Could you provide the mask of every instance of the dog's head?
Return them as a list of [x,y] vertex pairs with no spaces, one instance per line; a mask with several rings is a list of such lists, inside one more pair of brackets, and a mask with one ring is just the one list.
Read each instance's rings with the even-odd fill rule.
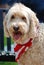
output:
[[35,13],[29,8],[20,3],[16,3],[13,7],[12,6],[5,17],[3,25],[4,23],[4,30],[6,37],[10,37],[11,36],[13,40],[17,42],[17,43],[21,43],[22,42],[23,43],[27,40],[31,38],[32,38],[36,37],[37,33],[37,27],[39,26],[39,22],[37,18]]

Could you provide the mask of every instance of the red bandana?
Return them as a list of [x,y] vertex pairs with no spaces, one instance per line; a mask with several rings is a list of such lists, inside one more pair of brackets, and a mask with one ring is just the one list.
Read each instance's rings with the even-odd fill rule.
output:
[[17,44],[15,48],[14,47],[14,51],[16,52],[16,59],[14,60],[18,61],[18,60],[22,54],[26,51],[27,51],[27,50],[32,44],[32,38],[29,40],[30,41],[25,44],[21,45],[22,44]]

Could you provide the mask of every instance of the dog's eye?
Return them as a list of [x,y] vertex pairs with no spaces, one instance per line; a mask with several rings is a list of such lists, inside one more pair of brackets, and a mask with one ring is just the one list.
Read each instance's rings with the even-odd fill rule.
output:
[[23,20],[26,20],[26,17],[22,17]]
[[11,19],[14,19],[16,17],[13,15],[12,14]]
[[22,19],[23,20],[26,22],[26,17],[23,16]]

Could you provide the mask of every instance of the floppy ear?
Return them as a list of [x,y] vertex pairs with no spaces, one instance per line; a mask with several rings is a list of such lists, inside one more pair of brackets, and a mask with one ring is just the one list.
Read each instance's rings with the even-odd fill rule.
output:
[[7,15],[6,15],[3,22],[4,29],[4,33],[6,37],[9,37],[9,33],[7,29]]
[[37,37],[39,25],[39,21],[37,17],[36,18],[36,14],[32,11],[30,12],[33,12],[29,14],[30,20],[30,25],[29,36],[32,38]]
[[39,25],[39,21],[37,17],[36,16],[35,12],[34,12],[29,8],[24,6],[24,8],[28,15],[29,23],[30,21],[29,30],[29,37],[32,38],[37,37],[38,33]]

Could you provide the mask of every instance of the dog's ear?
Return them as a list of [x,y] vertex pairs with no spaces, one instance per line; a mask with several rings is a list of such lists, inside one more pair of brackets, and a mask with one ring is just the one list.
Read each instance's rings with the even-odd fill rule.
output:
[[7,15],[6,15],[3,22],[4,33],[6,37],[9,37],[9,33],[7,29]]
[[39,21],[37,17],[35,12],[34,12],[29,8],[24,6],[25,11],[27,12],[30,25],[29,26],[29,37],[31,37],[32,38],[37,36],[39,27]]
[[29,13],[29,18],[30,16],[29,23],[30,21],[30,26],[29,29],[30,27],[29,32],[29,36],[32,38],[37,37],[39,25],[39,21],[35,13],[31,10],[31,13]]

